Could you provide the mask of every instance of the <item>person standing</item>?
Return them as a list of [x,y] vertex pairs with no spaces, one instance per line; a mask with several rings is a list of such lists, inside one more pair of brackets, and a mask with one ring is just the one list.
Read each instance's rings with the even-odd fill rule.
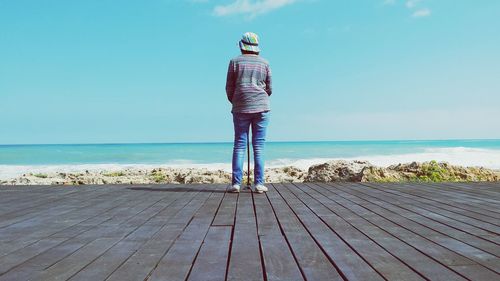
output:
[[260,56],[259,39],[256,33],[246,32],[238,43],[242,54],[230,60],[227,74],[226,87],[227,98],[232,105],[232,110],[234,129],[234,141],[232,161],[232,184],[229,191],[234,192],[239,192],[242,181],[243,173],[243,166],[247,140],[249,136],[249,128],[252,127],[252,146],[254,154],[254,191],[258,193],[262,193],[268,190],[264,183],[264,147],[267,127],[269,123],[270,113],[270,97],[272,93],[271,69],[268,61]]

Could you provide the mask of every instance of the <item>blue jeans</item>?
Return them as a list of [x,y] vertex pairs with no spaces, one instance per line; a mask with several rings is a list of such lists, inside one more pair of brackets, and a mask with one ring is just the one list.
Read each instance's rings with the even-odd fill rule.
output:
[[243,165],[245,157],[250,124],[252,128],[252,144],[254,155],[254,184],[264,184],[264,146],[267,126],[269,122],[270,111],[265,112],[255,113],[233,113],[234,133],[235,131],[232,164],[232,184],[236,184],[241,185],[243,174]]

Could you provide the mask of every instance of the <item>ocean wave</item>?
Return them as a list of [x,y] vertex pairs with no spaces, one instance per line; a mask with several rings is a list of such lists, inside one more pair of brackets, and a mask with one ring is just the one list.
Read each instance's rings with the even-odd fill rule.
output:
[[[500,150],[462,147],[448,147],[444,148],[426,148],[423,152],[400,154],[374,155],[368,155],[346,158],[315,158],[297,159],[289,158],[273,159],[265,162],[268,168],[273,168],[287,166],[294,166],[302,169],[306,169],[312,165],[319,164],[333,160],[364,160],[378,166],[386,167],[394,164],[414,162],[423,162],[432,160],[449,162],[450,164],[464,166],[479,166],[492,169],[500,169]],[[205,168],[211,170],[218,170],[231,171],[231,163],[204,163],[206,164],[195,163],[187,159],[179,159],[168,163],[160,164],[85,164],[63,165],[0,165],[0,179],[7,179],[14,178],[26,173],[83,172],[86,170],[93,171],[114,171],[128,168],[141,169],[149,169],[161,167],[168,168]]]
[[451,147],[447,148],[426,148],[423,152],[398,154],[376,155],[370,155],[342,158],[323,158],[295,159],[289,158],[272,160],[265,164],[269,167],[294,166],[305,169],[312,165],[318,164],[334,160],[345,160],[349,161],[360,160],[368,161],[375,165],[385,167],[395,164],[414,162],[422,162],[434,160],[448,162],[453,165],[466,166],[476,166],[494,169],[500,169],[500,150],[474,148],[460,147]]
[[393,155],[379,155],[377,156],[361,157],[365,160],[369,161],[374,164],[380,166],[388,166],[394,164],[412,162],[412,161],[421,162],[434,160],[439,161],[449,162],[450,164],[462,166],[475,166],[493,169],[500,169],[500,150],[475,148],[459,147],[451,147],[447,148],[427,148],[423,153],[413,153]]

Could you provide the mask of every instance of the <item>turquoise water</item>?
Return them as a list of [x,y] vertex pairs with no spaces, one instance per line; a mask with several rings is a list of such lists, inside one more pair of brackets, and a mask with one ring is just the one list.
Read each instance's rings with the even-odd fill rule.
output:
[[[166,143],[164,144],[74,144],[52,145],[0,145],[0,165],[57,165],[82,164],[191,164],[230,163],[232,151],[232,143]],[[460,158],[463,153],[462,161],[466,161],[472,157],[490,157],[489,161],[495,163],[500,161],[500,140],[435,140],[431,141],[339,141],[317,142],[267,142],[266,147],[266,161],[270,163],[283,163],[304,159],[347,158],[367,158],[384,156],[437,154],[437,155],[454,153],[455,157]]]

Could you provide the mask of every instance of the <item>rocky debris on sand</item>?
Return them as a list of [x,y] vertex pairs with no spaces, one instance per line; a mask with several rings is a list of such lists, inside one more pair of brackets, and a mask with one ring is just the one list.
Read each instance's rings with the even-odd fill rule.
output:
[[150,180],[154,183],[178,183],[182,184],[199,183],[224,183],[229,182],[231,178],[230,174],[221,170],[212,171],[204,168],[200,169],[190,168],[182,169],[159,168],[151,170],[148,174]]
[[[430,182],[453,181],[500,181],[500,172],[482,167],[465,167],[451,165],[445,162],[438,162],[434,161],[419,163],[415,162],[384,167],[377,167],[366,161],[351,161],[337,160],[309,167],[308,171],[293,167],[270,168],[265,171],[265,182],[335,182],[339,181],[352,182],[396,182],[419,181]],[[157,184],[227,183],[231,183],[231,173],[221,170],[210,170],[203,168],[168,168],[140,169],[129,168],[117,171],[87,171],[70,173],[64,172],[43,174],[29,173],[13,179],[0,181],[0,185],[73,185],[96,184]]]
[[450,165],[449,163],[443,162],[430,161],[421,163],[415,162],[404,164],[393,165],[388,167],[387,169],[398,173],[403,180],[412,181],[430,181],[434,182],[449,181],[500,181],[500,172],[482,167],[467,167]]
[[373,166],[366,166],[361,172],[359,176],[359,181],[362,182],[401,182],[408,181],[400,173],[391,169]]
[[466,167],[450,165],[449,163],[432,161],[420,163],[416,162],[394,165],[385,168],[375,166],[366,161],[349,161],[337,160],[318,165],[314,165],[310,167],[305,181],[310,182],[333,182],[337,181],[360,182],[395,182],[418,181],[426,182],[463,181],[500,181],[500,172],[482,167]]
[[340,181],[357,182],[361,181],[362,171],[367,167],[373,166],[369,162],[365,161],[352,161],[339,160],[335,161],[331,161],[326,163],[310,166],[305,181],[310,182],[333,182]]
[[275,182],[279,183],[292,182],[303,182],[307,176],[307,172],[296,167],[291,166],[276,168],[267,169],[265,173],[265,182]]

